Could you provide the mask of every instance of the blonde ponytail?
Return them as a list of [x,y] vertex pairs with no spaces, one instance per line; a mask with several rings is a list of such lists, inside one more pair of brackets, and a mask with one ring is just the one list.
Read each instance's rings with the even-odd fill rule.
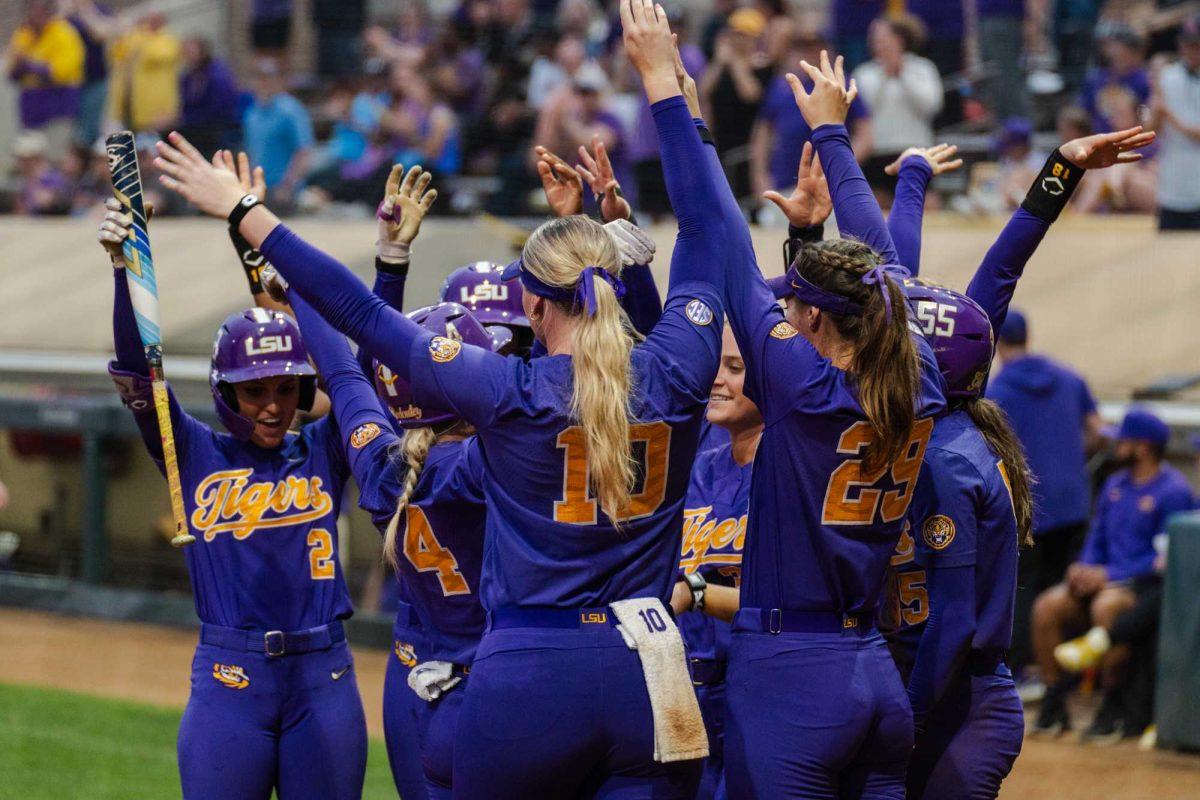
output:
[[396,570],[399,565],[399,551],[397,543],[402,515],[406,514],[407,509],[420,477],[430,450],[436,439],[436,434],[432,427],[425,427],[408,430],[399,444],[399,455],[407,467],[403,486],[397,501],[396,510],[389,523],[384,536],[383,554],[386,562]]
[[[617,526],[629,506],[636,475],[630,437],[630,399],[633,389],[631,354],[634,343],[633,330],[611,284],[598,278],[593,279],[596,313],[591,316],[576,304],[558,304],[567,314],[578,318],[572,333],[573,387],[570,412],[583,430],[587,441],[587,463],[590,485],[601,508]],[[610,236],[600,225],[584,216],[558,218],[539,227],[526,243],[523,256],[525,267],[543,282],[553,286],[574,287],[586,266],[600,267],[615,277],[621,273],[620,257]]]

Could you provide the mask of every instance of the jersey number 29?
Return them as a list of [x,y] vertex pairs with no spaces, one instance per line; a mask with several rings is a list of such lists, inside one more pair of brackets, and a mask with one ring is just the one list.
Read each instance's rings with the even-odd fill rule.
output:
[[[932,418],[924,418],[914,421],[910,438],[901,456],[891,466],[869,472],[865,469],[863,460],[857,458],[845,460],[831,475],[825,495],[822,514],[822,523],[828,525],[871,525],[879,512],[883,522],[894,522],[904,517],[911,502],[914,488],[933,427]],[[837,453],[849,455],[860,455],[874,440],[874,431],[867,421],[859,421],[847,428],[839,438]],[[889,472],[895,488],[887,491],[875,487]]]

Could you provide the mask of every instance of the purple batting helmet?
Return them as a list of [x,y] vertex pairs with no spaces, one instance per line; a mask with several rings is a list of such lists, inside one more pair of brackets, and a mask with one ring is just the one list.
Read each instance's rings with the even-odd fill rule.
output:
[[450,274],[443,285],[440,298],[443,302],[459,304],[471,311],[477,321],[485,325],[499,324],[526,327],[530,325],[522,306],[522,287],[518,281],[503,281],[501,275],[505,266],[496,263],[481,261],[458,268]]
[[299,409],[311,409],[316,389],[316,372],[310,364],[297,324],[289,315],[260,308],[253,308],[232,314],[225,319],[216,335],[211,363],[210,384],[217,414],[230,433],[240,440],[248,440],[254,429],[254,422],[237,412],[238,404],[232,384],[269,377],[295,375],[300,377]]
[[941,373],[947,384],[947,400],[970,400],[982,395],[991,366],[994,349],[993,334],[990,322],[984,310],[971,298],[950,289],[911,279],[904,282],[904,289],[911,310],[910,324],[917,326],[933,350]]
[[[512,332],[500,325],[485,327],[471,311],[458,303],[444,302],[412,311],[407,316],[423,328],[435,334],[496,352],[502,351],[512,342]],[[378,396],[400,426],[406,429],[425,427],[451,421],[457,418],[457,414],[417,405],[410,383],[377,360],[373,362],[375,385]]]

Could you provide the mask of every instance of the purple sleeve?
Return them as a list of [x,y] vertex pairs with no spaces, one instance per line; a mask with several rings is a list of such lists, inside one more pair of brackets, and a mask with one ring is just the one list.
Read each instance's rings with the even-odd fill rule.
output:
[[[280,223],[262,243],[262,251],[302,298],[308,302],[332,327],[353,339],[396,373],[411,382],[420,402],[431,398],[438,407],[453,409],[478,427],[488,426],[496,416],[496,405],[505,386],[504,357],[483,349],[442,339],[423,329],[368,290],[343,264],[307,243]],[[446,371],[436,370],[432,373],[417,368],[429,362],[436,362],[435,366],[468,365],[468,379],[444,380]],[[436,337],[448,347],[433,350],[429,347]]]
[[1097,405],[1088,385],[1082,378],[1077,378],[1079,384],[1080,406],[1082,412],[1084,416],[1091,415],[1097,411]]
[[859,240],[878,252],[885,263],[897,263],[897,252],[878,204],[855,158],[845,125],[820,125],[812,134],[812,141],[819,155],[830,189],[838,225],[843,236]]
[[918,732],[922,731],[928,715],[936,706],[950,682],[959,672],[969,653],[976,628],[975,570],[973,566],[936,568],[930,571],[927,586],[929,598],[929,614],[922,632],[908,686],[914,725]]
[[988,316],[994,331],[998,331],[1004,321],[1016,287],[1025,267],[1049,229],[1050,223],[1028,212],[1022,208],[1018,208],[985,256],[967,288],[966,294],[983,308]]
[[125,269],[114,269],[114,297],[113,314],[114,348],[118,368],[123,371],[149,377],[149,370],[142,341],[139,334],[128,288],[128,281]]
[[901,165],[893,205],[887,220],[887,225],[896,249],[899,264],[909,269],[914,276],[919,275],[922,235],[922,225],[927,187],[933,175],[933,169],[923,156],[909,156]]
[[626,287],[626,293],[621,302],[635,329],[644,336],[648,335],[662,316],[663,302],[649,265],[631,265],[623,270],[622,279]]
[[289,291],[289,301],[298,321],[305,346],[313,358],[330,398],[339,441],[337,446],[344,453],[351,471],[360,487],[371,484],[380,470],[389,467],[388,449],[398,439],[392,431],[391,422],[380,405],[373,387],[352,355],[345,337],[335,331],[295,292]]
[[[398,274],[388,273],[377,269],[373,293],[384,300],[388,305],[398,311],[403,311],[404,293],[408,269],[406,265]],[[369,382],[374,380],[373,356],[366,348],[360,347],[357,352],[356,359],[362,372],[367,378]]]

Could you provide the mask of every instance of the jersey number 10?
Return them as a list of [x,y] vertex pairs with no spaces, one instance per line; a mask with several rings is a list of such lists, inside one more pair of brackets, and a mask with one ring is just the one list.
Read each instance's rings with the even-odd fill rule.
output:
[[[557,522],[592,526],[598,522],[598,502],[590,496],[586,433],[581,426],[572,426],[561,432],[556,439],[557,447],[565,451],[562,499],[554,502],[553,519]],[[630,425],[631,443],[644,443],[644,457],[640,459],[640,473],[644,477],[641,490],[631,496],[628,508],[616,518],[621,522],[646,517],[654,513],[664,500],[671,435],[671,427],[663,421]]]

